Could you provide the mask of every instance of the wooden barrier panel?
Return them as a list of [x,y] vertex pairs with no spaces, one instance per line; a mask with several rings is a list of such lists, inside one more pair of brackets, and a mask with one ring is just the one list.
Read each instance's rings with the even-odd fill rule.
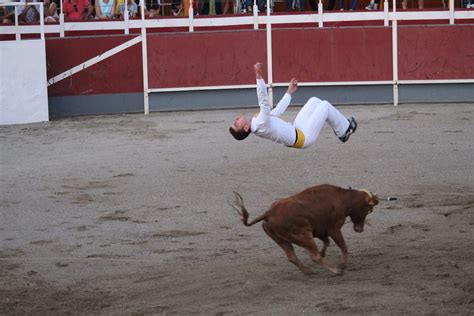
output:
[[430,26],[400,27],[398,31],[399,65],[399,80],[428,80],[451,79],[474,79],[474,25],[456,25],[454,26]]
[[266,61],[266,43],[264,31],[234,31],[232,32],[202,32],[179,34],[157,34],[149,35],[147,42],[148,47],[149,83],[150,88],[196,87],[203,86],[234,85],[250,84],[255,82],[255,78],[252,72],[252,65],[257,60]]
[[[392,27],[352,27],[341,28],[273,29],[272,36],[273,83],[285,83],[293,76],[304,82],[388,81],[393,80],[392,69]],[[242,30],[238,31],[225,31],[149,34],[147,38],[149,89],[246,85],[255,83],[252,67],[255,61],[267,62],[266,30]],[[474,64],[471,54],[474,50],[474,25],[428,26],[399,26],[398,31],[399,80],[474,79]],[[49,96],[69,96],[120,93],[143,93],[143,85],[141,44],[136,44],[80,72],[49,87]],[[51,78],[136,37],[134,34],[117,36],[55,39],[46,39],[48,78]]]
[[340,28],[275,30],[272,35],[273,47],[273,63],[274,70],[273,77],[275,82],[286,82],[292,77],[297,77],[300,82],[327,82],[350,81],[376,81],[392,79],[392,59],[391,28],[381,27],[373,27],[369,28]]
[[[50,86],[48,90],[49,96],[93,95],[98,94],[114,93],[143,92],[143,81],[142,68],[141,45],[137,44],[69,77]],[[49,79],[113,48],[135,37],[122,35],[119,36],[53,39],[46,41],[47,74]]]

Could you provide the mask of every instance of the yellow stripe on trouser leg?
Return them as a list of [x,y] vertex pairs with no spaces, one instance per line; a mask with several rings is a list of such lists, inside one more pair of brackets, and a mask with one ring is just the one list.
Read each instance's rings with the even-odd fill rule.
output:
[[304,134],[300,129],[296,128],[295,127],[297,135],[297,139],[294,145],[292,146],[295,148],[299,148],[299,149],[303,148],[305,140],[305,138]]

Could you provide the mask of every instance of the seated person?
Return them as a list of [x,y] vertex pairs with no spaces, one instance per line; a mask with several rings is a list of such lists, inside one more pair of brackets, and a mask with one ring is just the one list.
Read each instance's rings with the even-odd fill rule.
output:
[[184,15],[183,4],[181,1],[173,1],[172,6],[171,4],[171,9],[173,16],[182,16]]
[[[138,10],[138,5],[133,1],[135,0],[127,0],[127,8],[130,19],[136,17]],[[125,7],[124,4],[124,0],[118,0],[117,2],[116,11],[118,12],[118,16],[121,18],[125,17],[124,16]]]
[[161,12],[161,8],[160,4],[158,0],[145,0],[145,17],[150,18],[160,16]]
[[81,20],[88,19],[92,12],[92,8],[89,4],[89,0],[63,0],[63,12],[65,21],[77,21]]
[[52,0],[45,0],[43,1],[44,9],[44,19],[45,23],[57,22],[59,21],[59,17],[57,11],[57,7],[56,3],[51,1]]
[[14,22],[14,6],[1,6],[0,9],[0,23],[9,23]]
[[364,8],[367,10],[378,10],[379,4],[379,0],[370,0],[370,3]]
[[[34,5],[26,5],[22,6],[18,6],[18,12],[21,12],[18,17],[18,20],[22,22],[28,22],[26,23],[36,22],[40,20],[39,9]],[[38,2],[35,0],[28,0],[24,1],[20,1],[20,2],[29,3]]]
[[116,13],[116,11],[115,0],[96,0],[95,3],[95,13],[96,19],[110,19],[115,17]]
[[223,14],[233,14],[234,12],[234,0],[224,0],[223,3]]

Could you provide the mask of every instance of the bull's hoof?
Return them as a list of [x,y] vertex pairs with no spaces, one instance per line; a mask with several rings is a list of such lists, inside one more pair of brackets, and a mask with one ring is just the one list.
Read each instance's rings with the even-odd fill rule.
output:
[[306,270],[302,270],[303,273],[308,276],[315,274],[314,273],[312,270],[308,269]]
[[344,270],[339,268],[337,268],[335,274],[334,272],[334,276],[342,276],[344,274]]
[[340,263],[337,268],[344,271],[347,267],[347,264],[343,263]]

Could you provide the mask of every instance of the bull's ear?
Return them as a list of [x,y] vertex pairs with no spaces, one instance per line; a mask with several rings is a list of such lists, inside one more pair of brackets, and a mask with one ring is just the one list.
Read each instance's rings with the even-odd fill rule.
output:
[[372,207],[374,206],[374,202],[372,197],[368,196],[367,197],[366,195],[365,200],[368,206]]
[[374,206],[378,205],[379,201],[378,197],[375,195],[371,196],[373,197],[367,199],[367,202],[370,207],[374,207]]

